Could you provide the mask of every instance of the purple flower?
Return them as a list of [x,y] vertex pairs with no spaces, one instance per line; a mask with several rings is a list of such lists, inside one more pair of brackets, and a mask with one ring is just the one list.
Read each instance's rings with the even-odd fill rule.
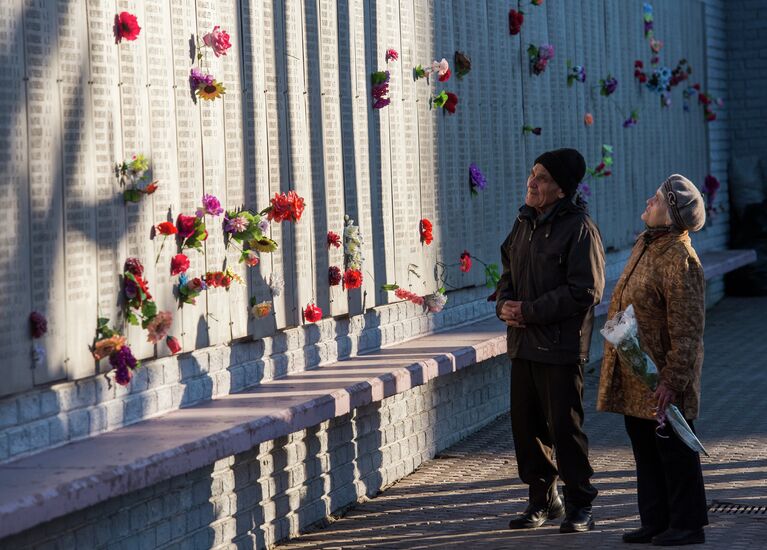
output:
[[390,99],[388,98],[380,98],[375,101],[373,105],[374,110],[375,109],[380,109],[389,105],[390,103]]
[[201,70],[197,68],[192,68],[190,73],[189,80],[192,90],[196,90],[201,87],[208,85],[213,83],[214,77],[208,74],[203,74]]
[[586,183],[581,183],[578,187],[577,191],[579,195],[583,198],[587,198],[590,197],[591,193],[590,186]]
[[471,189],[472,193],[476,193],[479,190],[484,190],[487,184],[486,178],[485,177],[479,168],[475,163],[471,163],[469,168],[470,176],[470,181]]
[[[203,215],[208,214],[213,216],[217,216],[223,213],[223,209],[218,199],[214,196],[209,194],[204,194],[202,201],[203,206],[202,209]],[[198,209],[198,217],[203,217],[200,214],[200,209]]]
[[241,216],[236,216],[232,218],[226,217],[225,218],[224,230],[229,233],[235,234],[240,233],[246,230],[249,225],[249,221],[245,218]]
[[119,350],[111,354],[109,358],[109,362],[114,368],[118,370],[127,368],[134,369],[137,367],[137,361],[133,355],[129,346],[122,346]]
[[136,298],[139,294],[139,287],[136,282],[132,277],[124,277],[124,293],[125,297],[129,300]]
[[129,384],[132,377],[132,372],[126,367],[116,368],[115,378],[115,382],[120,385],[125,386]]
[[539,47],[538,55],[541,60],[547,61],[553,58],[554,54],[554,49],[553,45],[549,44],[544,44]]
[[606,79],[600,81],[601,85],[601,95],[608,96],[614,92],[617,88],[618,83],[617,79],[609,75]]

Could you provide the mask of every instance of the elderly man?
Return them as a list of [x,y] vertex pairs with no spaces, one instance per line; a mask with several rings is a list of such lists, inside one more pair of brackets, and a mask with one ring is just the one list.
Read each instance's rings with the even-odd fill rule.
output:
[[[575,149],[559,149],[542,154],[536,159],[527,180],[526,198],[511,232],[501,247],[503,273],[497,289],[497,316],[507,324],[508,353],[512,361],[511,378],[511,409],[512,429],[520,479],[529,486],[529,502],[526,510],[508,524],[511,529],[538,528],[547,520],[566,516],[559,529],[565,533],[594,529],[591,504],[598,492],[589,481],[593,473],[588,458],[588,440],[583,430],[583,365],[587,362],[593,323],[593,307],[600,301],[604,287],[604,254],[599,231],[576,196],[577,187],[585,173],[585,160]],[[564,507],[556,489],[557,476],[564,481]]]

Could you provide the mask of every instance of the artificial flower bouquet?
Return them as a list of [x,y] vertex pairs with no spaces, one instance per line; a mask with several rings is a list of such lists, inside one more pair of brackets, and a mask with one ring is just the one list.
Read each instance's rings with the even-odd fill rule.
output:
[[[659,373],[657,367],[647,354],[642,350],[639,342],[637,325],[633,305],[629,305],[625,310],[617,313],[612,319],[608,320],[604,327],[600,332],[608,342],[614,346],[617,352],[619,360],[623,366],[630,368],[651,390],[655,390],[659,381]],[[707,452],[690,428],[679,409],[674,404],[669,404],[665,411],[659,413],[658,418],[661,425],[668,419],[674,431],[686,445],[696,452],[702,452],[708,456]]]

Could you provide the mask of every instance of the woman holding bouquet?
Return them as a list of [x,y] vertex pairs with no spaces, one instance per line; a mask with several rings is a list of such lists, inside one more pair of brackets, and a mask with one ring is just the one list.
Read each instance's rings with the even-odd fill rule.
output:
[[699,191],[687,178],[676,174],[669,177],[649,200],[641,218],[648,227],[639,237],[625,268],[614,290],[608,313],[608,319],[633,304],[636,316],[640,346],[659,368],[659,383],[654,394],[633,370],[619,361],[614,347],[606,342],[597,403],[598,410],[623,414],[636,461],[638,502],[641,528],[623,534],[623,542],[672,546],[705,542],[703,527],[709,522],[699,455],[686,446],[668,426],[658,429],[657,411],[664,411],[669,403],[676,404],[691,426],[699,411],[701,369],[703,361],[703,333],[705,313],[705,279],[699,259],[691,244],[689,233],[701,229],[705,222],[705,203]]

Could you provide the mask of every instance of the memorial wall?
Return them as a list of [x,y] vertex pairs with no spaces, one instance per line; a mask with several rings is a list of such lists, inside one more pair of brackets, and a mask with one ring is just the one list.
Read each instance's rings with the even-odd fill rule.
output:
[[[499,263],[498,248],[515,219],[532,161],[544,150],[567,145],[581,150],[592,173],[583,192],[609,251],[623,251],[634,242],[645,200],[670,172],[682,172],[701,185],[710,170],[708,113],[717,113],[716,98],[706,93],[705,5],[696,0],[654,2],[649,37],[641,2],[553,0],[541,3],[520,2],[525,19],[516,30],[508,12],[517,2],[447,0],[155,0],[107,2],[102,0],[6,0],[0,8],[0,67],[7,80],[0,98],[0,192],[5,227],[0,240],[0,347],[3,396],[55,381],[83,378],[113,369],[107,358],[97,362],[92,353],[100,317],[124,337],[138,361],[172,354],[165,340],[148,342],[146,327],[126,323],[125,262],[136,257],[157,310],[173,314],[167,330],[185,352],[242,339],[266,337],[283,328],[308,322],[306,306],[317,305],[324,317],[350,315],[401,299],[381,285],[397,285],[417,296],[487,284],[486,264]],[[278,194],[293,190],[306,205],[298,221],[264,223],[263,235],[278,244],[274,252],[252,246],[257,266],[240,260],[249,247],[226,231],[226,221],[242,209],[261,214]],[[163,221],[179,227],[179,215],[196,216],[206,194],[217,198],[225,213],[201,215],[208,235],[198,249],[186,248],[177,233],[166,237],[157,228]],[[330,284],[329,269],[347,270],[354,243],[344,237],[345,215],[360,229],[362,285]],[[172,274],[172,259],[182,252],[190,261],[185,277],[214,280],[192,303],[183,301],[181,273]],[[650,80],[658,68],[682,69],[686,77],[660,94],[637,76],[637,59]],[[194,87],[191,69],[225,87],[220,97],[207,98]],[[376,105],[371,73],[388,70],[388,105]],[[134,16],[141,32],[119,40],[114,18],[124,12]],[[203,39],[217,27],[229,35],[230,46],[220,55]],[[420,79],[414,69],[446,59],[451,76],[441,80],[439,67]],[[114,166],[131,165],[135,158],[148,164],[135,178],[117,175]],[[44,317],[48,331],[33,339],[28,320],[33,311]],[[479,167],[486,186],[472,192],[470,165]],[[433,241],[424,238],[423,219],[432,222]],[[468,272],[460,257],[465,250],[474,261]],[[340,248],[328,243],[329,231],[342,238]],[[265,316],[251,305],[272,302]]]

